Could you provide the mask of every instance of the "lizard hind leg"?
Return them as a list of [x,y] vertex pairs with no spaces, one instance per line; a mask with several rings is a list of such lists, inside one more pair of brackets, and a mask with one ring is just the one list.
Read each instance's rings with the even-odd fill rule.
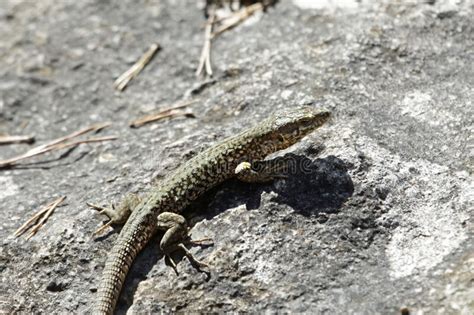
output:
[[191,263],[200,269],[204,267],[208,269],[208,265],[195,258],[193,254],[186,248],[185,243],[195,245],[203,244],[210,241],[212,244],[212,240],[207,238],[199,240],[190,240],[188,232],[189,232],[188,226],[185,218],[179,214],[168,212],[164,212],[158,215],[158,221],[157,225],[159,230],[165,231],[165,232],[160,242],[160,248],[165,255],[165,259],[171,266],[178,275],[176,264],[170,255],[178,250],[182,250]]
[[105,229],[113,224],[124,224],[127,220],[133,210],[138,204],[140,202],[140,198],[134,194],[129,194],[119,203],[117,207],[113,204],[108,207],[104,207],[96,205],[89,203],[87,203],[88,206],[96,210],[99,210],[101,214],[105,214],[110,220],[94,232],[94,236],[100,233]]

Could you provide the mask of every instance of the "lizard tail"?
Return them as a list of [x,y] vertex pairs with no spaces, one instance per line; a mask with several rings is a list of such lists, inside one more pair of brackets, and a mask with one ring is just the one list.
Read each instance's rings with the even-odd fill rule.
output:
[[131,235],[123,230],[129,230],[124,227],[116,243],[112,249],[105,264],[104,270],[93,309],[92,313],[106,315],[113,314],[117,302],[127,274],[133,262],[137,255],[146,244],[149,239],[150,231],[143,231],[148,228],[140,229],[135,226],[135,232]]

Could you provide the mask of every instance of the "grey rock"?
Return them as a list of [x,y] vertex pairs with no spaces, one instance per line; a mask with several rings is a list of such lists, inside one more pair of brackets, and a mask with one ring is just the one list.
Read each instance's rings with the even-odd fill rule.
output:
[[[330,107],[334,114],[331,123],[280,155],[291,154],[307,168],[297,168],[289,178],[264,185],[246,185],[232,180],[211,191],[187,210],[193,238],[212,237],[216,245],[191,248],[195,255],[212,265],[209,278],[177,254],[179,277],[166,265],[158,248],[159,236],[136,258],[117,307],[118,313],[181,312],[261,312],[355,314],[389,313],[468,314],[474,309],[472,284],[474,265],[472,151],[473,103],[473,6],[469,1],[392,2],[336,2],[280,1],[254,22],[240,26],[222,35],[213,44],[214,79],[199,81],[194,75],[203,41],[203,12],[193,1],[66,1],[5,2],[0,13],[0,133],[34,134],[39,144],[97,122],[114,121],[113,125],[100,134],[119,134],[118,141],[83,146],[67,153],[35,158],[47,162],[0,170],[0,201],[2,205],[0,268],[0,313],[85,313],[94,301],[105,259],[117,236],[116,230],[94,240],[92,233],[105,219],[86,206],[86,202],[105,204],[119,201],[127,192],[143,193],[182,162],[216,142],[262,120],[273,111],[301,104]],[[197,118],[181,117],[133,129],[127,123],[157,107],[161,108],[182,98],[199,98],[191,107]],[[67,195],[67,200],[30,241],[10,235],[41,206],[60,195]],[[157,40],[164,48],[122,94],[112,90],[112,81]],[[27,144],[0,147],[0,159],[27,151]]]

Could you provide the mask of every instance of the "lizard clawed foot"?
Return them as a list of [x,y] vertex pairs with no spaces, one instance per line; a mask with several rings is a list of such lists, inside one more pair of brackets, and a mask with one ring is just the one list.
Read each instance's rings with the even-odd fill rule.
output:
[[101,233],[110,226],[114,223],[115,215],[115,208],[113,204],[109,207],[105,207],[90,203],[85,203],[91,208],[99,211],[99,214],[105,214],[110,220],[97,229],[94,233],[93,231],[93,236],[99,235]]
[[194,255],[185,247],[183,243],[178,244],[179,249],[180,248],[184,251],[185,255],[193,265],[195,265],[201,271],[203,271],[202,268],[206,268],[208,269],[210,268],[209,265],[201,261],[194,257]]
[[[180,249],[184,251],[184,254],[188,259],[191,263],[193,265],[200,271],[205,273],[209,273],[209,271],[203,270],[203,268],[208,269],[210,269],[209,265],[197,259],[182,243],[176,245],[176,250]],[[165,263],[170,266],[175,272],[178,277],[180,275],[179,274],[176,263],[169,253],[165,254]]]
[[165,231],[160,243],[160,248],[165,255],[166,262],[170,264],[176,273],[178,275],[176,264],[170,256],[171,253],[182,250],[190,262],[201,271],[209,273],[201,269],[205,268],[209,268],[209,265],[199,260],[188,250],[184,244],[199,245],[208,245],[210,246],[214,244],[211,238],[205,238],[197,240],[191,240],[188,235],[188,229],[186,221],[184,217],[178,214],[169,212],[164,212],[158,215],[158,229]]
[[90,203],[87,203],[88,206],[94,209],[99,211],[99,214],[105,214],[110,220],[95,231],[92,235],[98,235],[106,229],[113,224],[121,224],[125,223],[133,210],[140,201],[140,199],[134,193],[129,195],[128,194],[116,208],[114,204],[108,207],[104,207]]

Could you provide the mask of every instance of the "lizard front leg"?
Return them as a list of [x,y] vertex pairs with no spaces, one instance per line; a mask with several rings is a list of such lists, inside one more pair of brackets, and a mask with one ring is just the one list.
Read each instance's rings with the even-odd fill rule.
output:
[[186,256],[192,264],[196,265],[200,269],[203,267],[209,268],[207,264],[202,262],[195,258],[193,254],[188,250],[184,244],[198,245],[209,241],[208,245],[212,245],[212,240],[208,238],[197,240],[191,240],[189,237],[189,229],[185,218],[179,214],[168,212],[164,212],[158,215],[158,224],[157,222],[158,229],[165,232],[160,242],[160,248],[165,255],[166,260],[172,267],[177,275],[178,273],[176,264],[171,257],[170,254],[178,250],[183,250]]
[[271,181],[277,179],[283,179],[287,178],[287,174],[290,166],[291,166],[291,159],[284,157],[278,157],[271,160],[262,160],[251,162],[243,162],[238,165],[235,170],[235,174],[238,179],[244,182],[251,183],[262,183]]
[[94,236],[100,233],[105,229],[113,224],[124,224],[127,220],[133,210],[139,203],[140,199],[137,195],[133,194],[129,194],[121,201],[117,207],[113,204],[108,207],[104,207],[96,205],[89,203],[86,204],[92,208],[101,211],[98,213],[105,214],[110,220],[94,232]]

